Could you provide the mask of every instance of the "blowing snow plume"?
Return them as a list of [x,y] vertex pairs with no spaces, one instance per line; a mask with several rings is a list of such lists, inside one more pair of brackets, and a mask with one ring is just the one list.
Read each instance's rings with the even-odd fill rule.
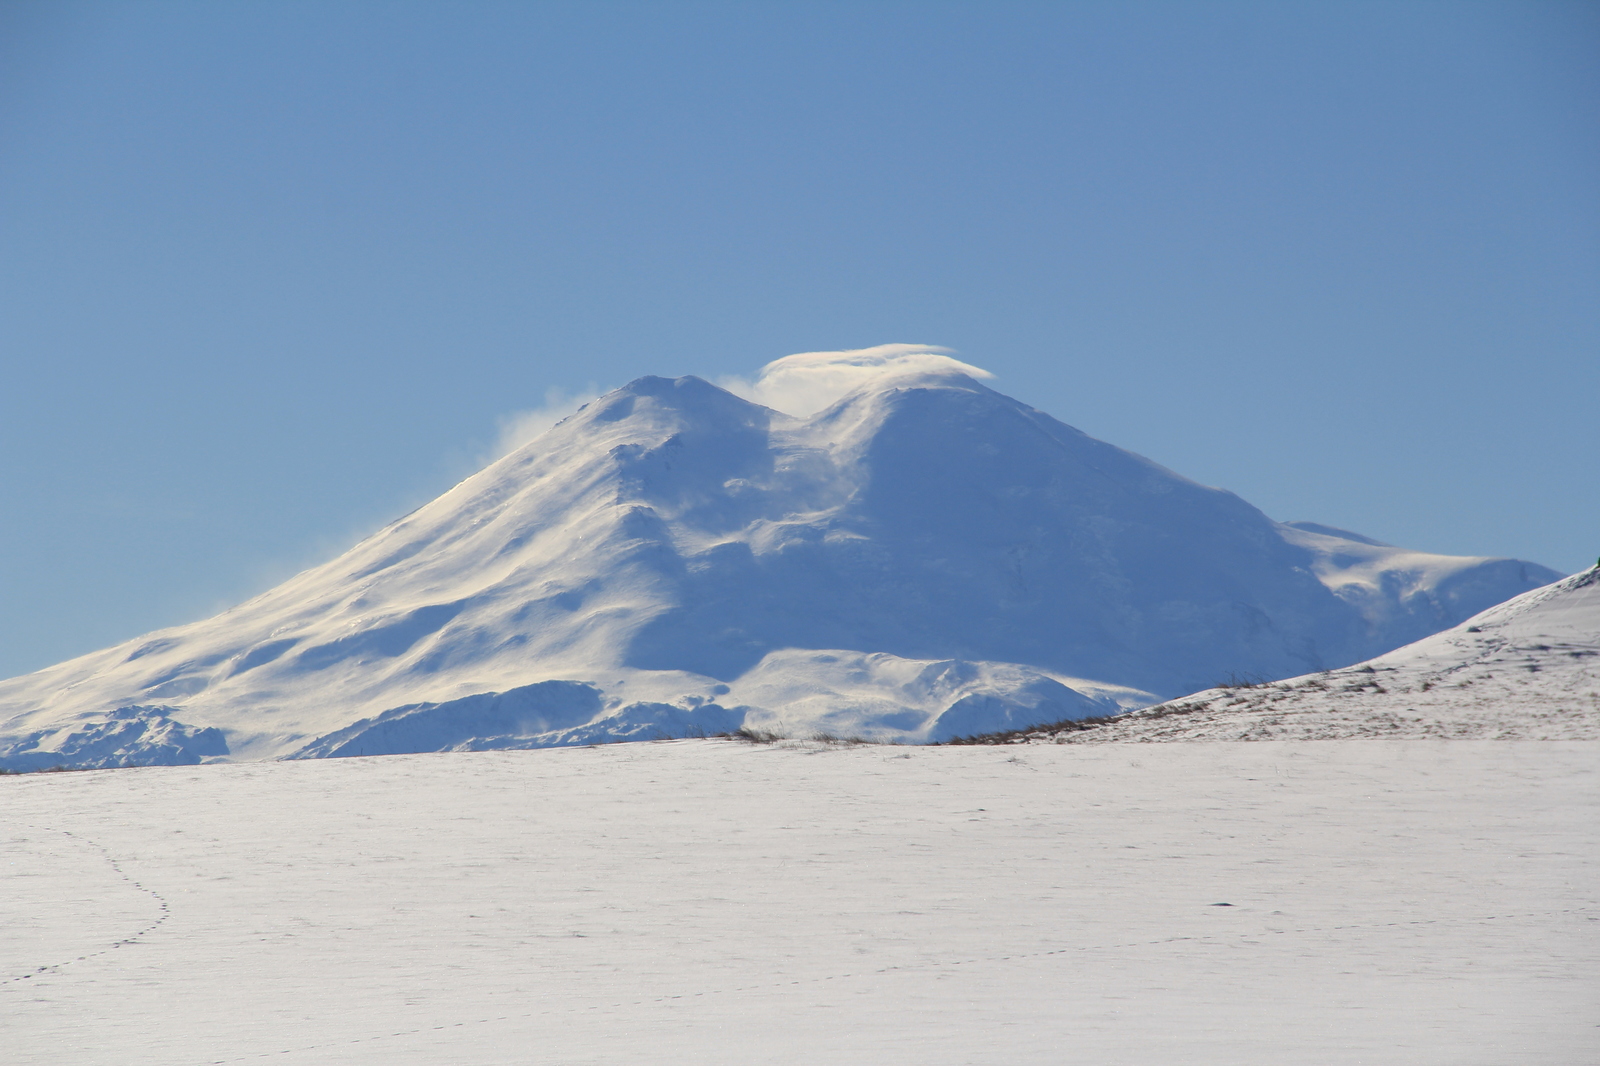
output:
[[487,460],[492,461],[505,456],[541,436],[551,428],[600,396],[601,392],[591,383],[587,389],[573,393],[559,387],[551,387],[546,390],[544,405],[536,408],[514,412],[499,419],[496,444]]
[[877,379],[940,371],[961,373],[976,379],[992,379],[991,372],[953,358],[948,348],[910,344],[887,344],[856,350],[812,352],[789,355],[766,364],[753,382],[737,376],[718,379],[719,386],[739,396],[796,417],[806,417],[826,408],[850,392]]

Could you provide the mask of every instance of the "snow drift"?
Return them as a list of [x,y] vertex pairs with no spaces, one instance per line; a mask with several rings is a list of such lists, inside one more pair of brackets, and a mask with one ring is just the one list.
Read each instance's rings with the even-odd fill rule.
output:
[[[160,632],[0,684],[0,766],[78,761],[80,751],[134,763],[538,746],[757,728],[921,741],[1139,707],[1204,687],[1231,673],[1277,678],[1355,663],[1437,631],[1559,575],[1528,562],[1414,553],[1322,526],[1278,524],[1233,494],[1199,485],[991,390],[961,370],[921,358],[907,369],[878,373],[809,418],[785,416],[696,378],[643,378],[592,402],[547,432],[336,558],[212,619]],[[108,754],[101,742],[113,734],[127,740]]]

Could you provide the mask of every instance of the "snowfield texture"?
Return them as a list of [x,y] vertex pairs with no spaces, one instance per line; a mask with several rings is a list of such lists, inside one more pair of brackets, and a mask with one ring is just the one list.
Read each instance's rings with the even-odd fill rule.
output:
[[7,1063],[139,1066],[264,1063],[392,1066],[870,1064],[877,1066],[1357,1066],[1563,1066],[1599,1062],[1600,904],[1600,743],[1441,741],[990,747],[771,745],[698,740],[580,748],[39,774],[0,778],[0,1003]]
[[141,764],[526,747],[713,733],[743,725],[800,736],[816,732],[918,742],[1147,706],[1244,673],[1273,679],[1357,662],[1446,627],[1560,575],[1528,562],[1413,553],[1322,526],[1277,524],[1231,493],[1204,487],[1062,424],[949,368],[879,374],[810,418],[789,417],[694,378],[644,378],[593,402],[546,433],[335,559],[213,619],[157,633],[0,684],[0,766]]
[[1549,740],[1600,739],[1600,570],[1599,566],[1490,609],[1451,629],[1356,666],[1275,683],[1214,689],[1103,721],[1023,731],[985,739],[999,743],[1095,743],[1117,741],[1316,739],[1386,736]]

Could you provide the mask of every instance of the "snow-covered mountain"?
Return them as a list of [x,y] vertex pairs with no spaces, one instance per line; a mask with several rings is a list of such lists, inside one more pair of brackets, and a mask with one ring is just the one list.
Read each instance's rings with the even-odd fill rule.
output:
[[1357,665],[1266,684],[1216,688],[1100,722],[1070,724],[992,739],[1003,743],[1321,739],[1419,737],[1567,740],[1600,740],[1600,570],[1600,565],[1488,609],[1452,628]]
[[0,684],[0,766],[103,765],[537,746],[750,729],[922,741],[1145,706],[1240,674],[1276,678],[1355,663],[1439,630],[1560,575],[1530,562],[1417,554],[1324,526],[1278,524],[1231,493],[1201,486],[1145,459],[1089,437],[950,368],[924,365],[875,376],[809,418],[790,417],[695,378],[642,378],[608,395],[335,559],[214,618],[150,635]]

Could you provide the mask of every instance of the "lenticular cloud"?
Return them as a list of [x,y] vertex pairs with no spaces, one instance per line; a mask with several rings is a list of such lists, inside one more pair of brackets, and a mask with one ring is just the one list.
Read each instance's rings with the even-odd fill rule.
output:
[[909,344],[888,344],[856,350],[800,353],[781,358],[766,364],[753,382],[739,377],[719,379],[718,384],[732,393],[790,415],[805,417],[825,408],[843,396],[874,379],[897,374],[935,370],[956,371],[981,380],[994,377],[990,372],[953,358],[944,347]]

